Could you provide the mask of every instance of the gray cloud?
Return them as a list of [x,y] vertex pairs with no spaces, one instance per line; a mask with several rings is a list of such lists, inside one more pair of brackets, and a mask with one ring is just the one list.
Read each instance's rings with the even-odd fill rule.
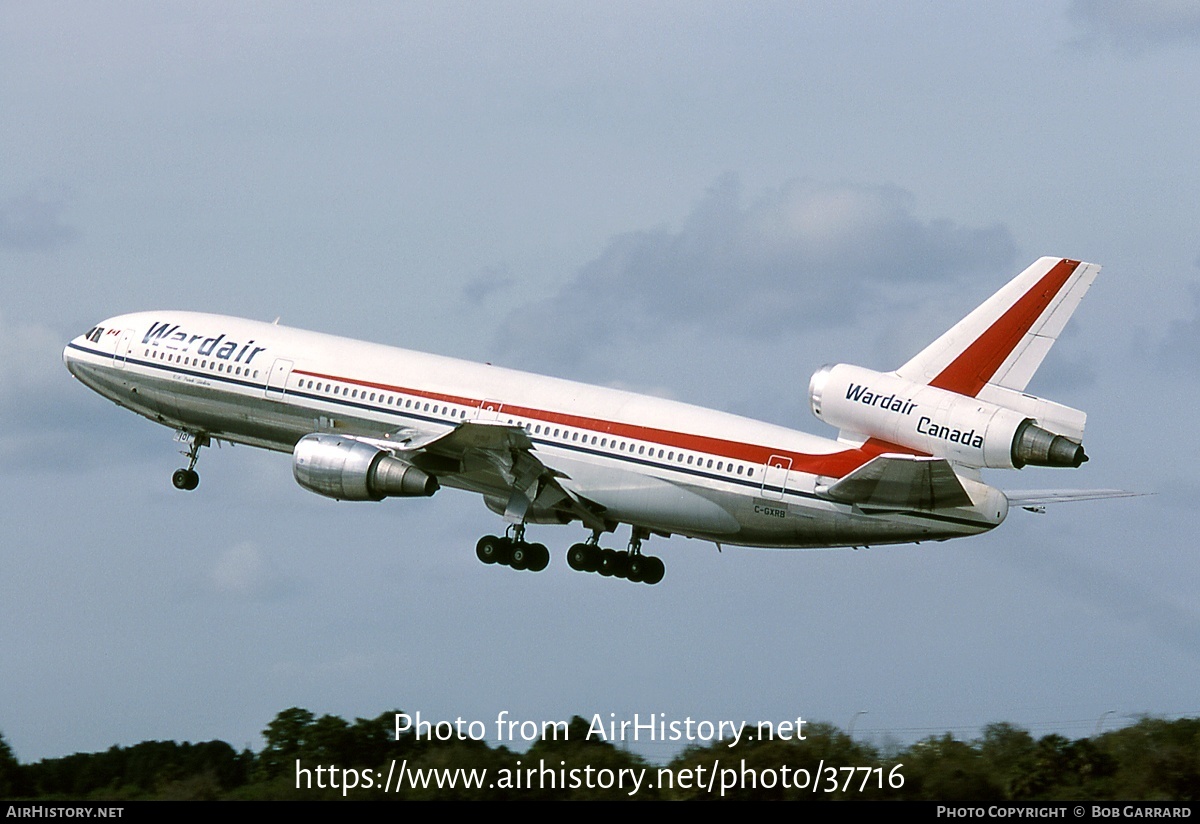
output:
[[61,377],[61,360],[58,356],[66,341],[61,333],[44,324],[17,321],[13,321],[0,314],[0,399],[13,397],[25,393],[44,390],[53,385],[55,378]]
[[62,219],[67,204],[63,195],[43,190],[31,190],[0,202],[0,247],[21,251],[47,251],[63,246],[76,238],[78,230]]
[[[155,440],[137,438],[137,418],[117,413],[114,407],[91,393],[73,379],[64,367],[61,354],[66,343],[77,330],[69,334],[44,323],[16,320],[0,311],[0,467],[8,471],[47,469],[76,470],[80,467],[125,458],[130,454],[155,448]],[[128,435],[133,436],[129,441],[121,440]]]
[[461,292],[463,299],[473,306],[479,306],[487,304],[490,300],[511,290],[516,284],[516,280],[509,271],[506,265],[487,267],[474,278],[464,285]]
[[1088,45],[1101,41],[1129,54],[1138,54],[1162,47],[1180,44],[1187,45],[1200,44],[1200,6],[1191,0],[1082,0],[1073,0],[1067,16],[1084,31],[1080,44]]
[[1172,321],[1157,348],[1157,361],[1173,371],[1196,374],[1200,365],[1200,298],[1200,284],[1194,283],[1190,286],[1193,297],[1193,310],[1190,318]]
[[232,597],[254,600],[268,599],[284,595],[293,588],[287,577],[253,541],[242,541],[221,552],[208,574],[210,585],[215,592]]
[[795,179],[745,205],[738,178],[730,173],[717,180],[677,230],[662,228],[620,234],[552,297],[512,313],[501,332],[501,348],[518,363],[550,369],[579,363],[590,349],[624,339],[658,339],[674,331],[705,336],[724,335],[764,342],[798,330],[846,325],[879,298],[880,285],[934,282],[1001,267],[1013,260],[1015,243],[1006,227],[966,228],[946,219],[924,221],[913,213],[911,194],[895,186],[833,184]]
[[1094,561],[1081,561],[1070,553],[1050,543],[1036,546],[1024,546],[1011,550],[1003,561],[1019,567],[1035,581],[1050,584],[1085,603],[1099,615],[1142,629],[1158,640],[1170,645],[1196,659],[1200,659],[1200,617],[1175,603],[1165,596],[1147,589],[1128,575],[1120,575],[1107,570]]

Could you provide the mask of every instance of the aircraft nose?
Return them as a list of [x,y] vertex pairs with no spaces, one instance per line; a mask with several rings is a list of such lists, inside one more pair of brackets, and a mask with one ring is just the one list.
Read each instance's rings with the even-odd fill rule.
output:
[[76,373],[75,366],[77,362],[77,357],[73,347],[83,340],[83,335],[69,342],[64,348],[62,355],[63,362],[68,371],[74,376]]

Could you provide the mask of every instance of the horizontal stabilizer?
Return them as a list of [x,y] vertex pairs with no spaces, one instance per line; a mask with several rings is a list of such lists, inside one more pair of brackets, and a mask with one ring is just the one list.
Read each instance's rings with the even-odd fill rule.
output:
[[1066,502],[1142,496],[1148,494],[1115,489],[1081,489],[1073,490],[1067,489],[1053,490],[1021,490],[1005,491],[1004,493],[1011,506],[1027,507]]
[[972,501],[948,461],[943,458],[920,457],[908,455],[886,454],[877,457],[825,488],[818,487],[817,493],[823,497],[843,503],[880,508],[935,510],[972,505]]

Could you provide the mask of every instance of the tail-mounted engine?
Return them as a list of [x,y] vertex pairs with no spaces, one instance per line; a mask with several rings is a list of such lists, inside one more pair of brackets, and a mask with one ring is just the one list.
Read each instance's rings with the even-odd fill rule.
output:
[[439,487],[436,478],[372,445],[351,437],[324,433],[306,435],[296,444],[293,454],[293,475],[300,485],[316,493],[339,500],[378,501],[390,496],[401,497],[431,496]]
[[1081,442],[1085,413],[1033,396],[1001,389],[992,392],[1005,401],[1003,405],[851,365],[840,364],[820,368],[810,381],[811,408],[818,418],[848,433],[870,437],[970,466],[996,468],[1020,468],[1026,465],[1065,467],[1078,467],[1087,460]]

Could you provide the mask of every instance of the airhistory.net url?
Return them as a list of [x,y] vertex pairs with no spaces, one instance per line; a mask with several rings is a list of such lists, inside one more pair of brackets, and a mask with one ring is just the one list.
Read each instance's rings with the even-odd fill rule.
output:
[[734,766],[723,766],[721,760],[679,768],[660,767],[598,768],[591,766],[567,767],[565,760],[553,767],[540,758],[536,766],[523,765],[519,759],[512,768],[411,767],[407,759],[391,761],[388,770],[343,768],[332,765],[305,767],[296,759],[296,790],[339,789],[344,797],[354,791],[381,790],[385,793],[414,791],[491,790],[531,791],[618,790],[632,796],[646,790],[697,790],[721,796],[735,790],[773,788],[807,790],[815,794],[851,794],[873,789],[900,789],[904,783],[901,763],[890,767],[833,767],[821,761],[815,770],[785,766],[762,768],[748,766],[743,758]]

